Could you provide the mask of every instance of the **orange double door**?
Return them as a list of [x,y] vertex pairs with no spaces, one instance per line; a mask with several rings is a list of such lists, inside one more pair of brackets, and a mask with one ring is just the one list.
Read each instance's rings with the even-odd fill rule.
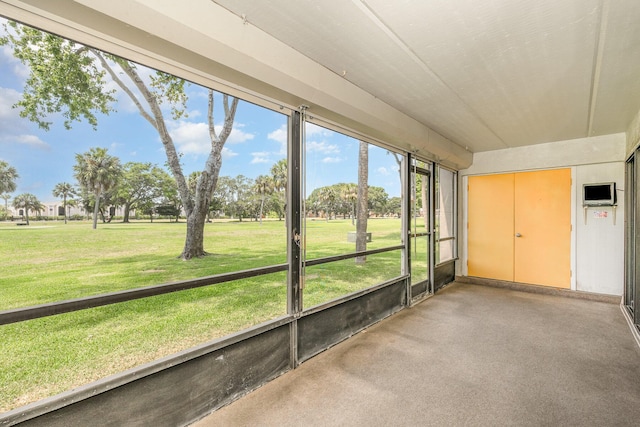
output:
[[468,185],[468,275],[472,276],[564,288],[570,288],[571,278],[571,169],[566,169],[540,171],[469,177]]

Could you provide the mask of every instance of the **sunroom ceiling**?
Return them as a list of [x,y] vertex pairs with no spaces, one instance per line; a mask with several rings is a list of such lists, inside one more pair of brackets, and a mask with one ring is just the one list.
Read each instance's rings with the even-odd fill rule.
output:
[[623,132],[640,108],[640,3],[636,0],[393,0],[268,0],[212,0],[255,26],[369,93],[473,152]]

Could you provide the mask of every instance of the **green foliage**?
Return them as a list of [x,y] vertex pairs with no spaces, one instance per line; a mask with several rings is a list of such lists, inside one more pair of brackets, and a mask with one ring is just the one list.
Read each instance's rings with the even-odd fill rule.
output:
[[386,209],[389,198],[387,193],[385,189],[381,187],[373,186],[369,186],[368,191],[368,206],[369,210],[378,215],[383,215],[387,213]]
[[44,205],[38,200],[36,196],[30,193],[25,193],[15,196],[12,203],[14,208],[23,210],[25,218],[27,225],[31,224],[30,223],[29,218],[29,212],[33,211],[37,213],[44,209]]
[[20,116],[38,124],[42,128],[48,131],[52,122],[46,121],[47,117],[55,113],[63,113],[65,128],[70,129],[72,122],[86,119],[94,128],[98,127],[96,113],[107,114],[113,109],[109,105],[116,100],[113,95],[115,90],[105,90],[105,71],[98,67],[88,48],[48,33],[9,21],[5,25],[6,36],[0,38],[0,45],[7,45],[13,50],[14,56],[30,69],[30,74],[26,81],[22,98],[16,105],[20,110]]
[[0,160],[0,194],[9,193],[15,191],[16,187],[15,181],[19,178],[19,176],[15,168],[10,166],[6,161]]
[[170,217],[176,217],[176,223],[180,214],[180,209],[175,206],[176,205],[167,204],[165,205],[159,205],[155,207],[155,211],[159,216]]
[[109,191],[115,188],[121,177],[122,173],[122,167],[118,158],[108,154],[106,148],[93,147],[88,152],[81,154],[76,154],[76,163],[73,168],[75,177],[80,184],[82,190],[93,194],[94,198],[94,209],[93,228],[97,228],[97,218],[99,211],[101,197],[107,195]]
[[119,159],[108,154],[108,149],[99,147],[93,147],[88,152],[81,154],[76,154],[76,163],[74,166],[74,175],[80,185],[98,196],[116,186],[122,174],[122,170]]
[[130,211],[139,208],[143,210],[149,211],[154,204],[159,201],[165,193],[165,188],[172,179],[166,171],[150,163],[129,162],[124,165],[122,177],[119,184],[115,189],[115,203],[124,207],[125,212],[123,221],[128,223]]
[[71,184],[66,182],[56,184],[52,192],[54,197],[62,197],[63,201],[64,219],[66,224],[67,218],[67,210],[68,198],[76,194],[76,190]]
[[158,71],[157,70],[156,74],[151,76],[151,85],[155,90],[154,94],[161,101],[166,99],[171,105],[172,118],[175,120],[189,116],[186,112],[187,108],[186,104],[188,99],[185,90],[186,81],[175,76]]
[[392,214],[397,216],[401,215],[402,209],[402,201],[400,197],[393,197],[391,198],[390,198],[387,204],[386,209],[387,213]]
[[[306,204],[307,212],[315,216],[324,214],[328,220],[334,214],[346,216],[347,215],[353,215],[357,198],[357,185],[353,183],[339,183],[328,186],[317,188],[307,197]],[[388,195],[382,187],[369,186],[368,197],[368,207],[371,213],[381,216],[391,213],[390,208]],[[398,203],[398,212],[400,212],[399,205]]]

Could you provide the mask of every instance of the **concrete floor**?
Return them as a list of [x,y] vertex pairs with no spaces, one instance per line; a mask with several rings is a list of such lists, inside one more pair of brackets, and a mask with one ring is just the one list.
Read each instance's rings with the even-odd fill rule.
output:
[[618,305],[458,283],[449,286],[423,303],[403,311],[311,359],[301,366],[198,422],[195,426],[491,426],[640,426],[640,352]]

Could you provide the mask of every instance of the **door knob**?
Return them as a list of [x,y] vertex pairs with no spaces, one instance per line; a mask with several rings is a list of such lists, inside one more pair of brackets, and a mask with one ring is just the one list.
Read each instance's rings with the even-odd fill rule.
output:
[[520,237],[523,236],[519,233],[516,233],[515,235],[516,237]]

